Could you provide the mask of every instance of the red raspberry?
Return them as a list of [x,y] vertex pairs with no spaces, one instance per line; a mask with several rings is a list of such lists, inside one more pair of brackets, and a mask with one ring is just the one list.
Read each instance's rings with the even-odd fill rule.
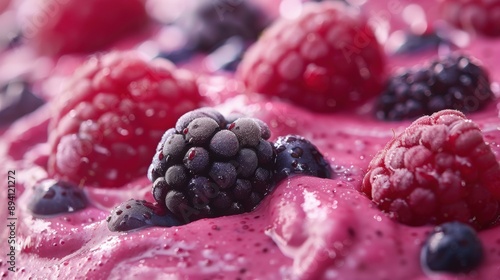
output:
[[496,0],[444,0],[441,4],[441,13],[443,18],[456,26],[473,33],[479,33],[490,36],[500,36],[500,1]]
[[385,76],[384,71],[385,62],[383,52],[372,30],[358,12],[340,2],[305,3],[300,17],[292,20],[281,19],[274,23],[248,51],[238,69],[238,74],[250,92],[256,92],[283,98],[316,111],[331,112],[353,106],[379,93]]
[[364,179],[362,189],[380,208],[394,218],[405,224],[411,225],[438,224],[449,221],[458,221],[471,224],[477,228],[483,228],[491,225],[500,217],[500,167],[490,147],[484,141],[482,133],[475,123],[465,118],[462,113],[452,110],[443,110],[428,116],[422,117],[414,122],[400,135],[392,139],[372,160]]
[[130,0],[126,1],[114,0],[87,0],[83,3],[78,0],[48,0],[44,1],[30,0],[23,5],[27,14],[22,23],[24,37],[28,38],[41,53],[52,55],[76,52],[86,52],[95,51],[132,31],[144,26],[148,19],[144,0]]
[[50,173],[56,177],[82,184],[95,185],[103,187],[118,187],[140,175],[145,175],[157,144],[166,129],[175,125],[177,119],[186,112],[199,107],[202,100],[193,76],[189,71],[177,69],[168,60],[158,59],[149,62],[144,60],[135,52],[114,52],[100,57],[93,57],[77,71],[67,87],[55,109],[56,113],[51,120],[49,140],[51,151],[48,168]]

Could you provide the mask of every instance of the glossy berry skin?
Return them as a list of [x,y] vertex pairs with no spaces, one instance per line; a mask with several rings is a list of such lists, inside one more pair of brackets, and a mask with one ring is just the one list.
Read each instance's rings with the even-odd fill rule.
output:
[[450,222],[437,226],[427,239],[421,252],[421,262],[424,269],[436,272],[461,273],[466,273],[471,271],[479,266],[484,258],[484,251],[483,246],[475,230],[469,226],[465,224],[457,222]]
[[202,100],[193,76],[189,71],[176,69],[170,62],[162,59],[147,61],[134,52],[112,52],[105,55],[92,57],[78,69],[66,86],[53,110],[54,114],[50,124],[49,143],[51,147],[48,168],[50,174],[76,183],[99,187],[119,187],[137,177],[145,174],[158,141],[165,130],[175,124],[176,119],[186,112],[198,107]]
[[429,64],[416,69],[410,69],[391,78],[385,90],[378,99],[375,108],[375,114],[380,120],[395,121],[406,119],[413,119],[445,109],[454,109],[467,113],[479,111],[495,98],[490,86],[488,73],[472,59],[463,55],[452,54],[444,58],[433,61]]
[[9,82],[0,88],[0,126],[7,125],[13,122],[19,118],[34,111],[45,103],[42,99],[33,94],[28,83],[20,80],[14,80]]
[[281,19],[274,22],[248,51],[245,55],[237,70],[238,77],[243,81],[248,93],[259,93],[288,100],[298,105],[318,112],[331,112],[354,107],[379,93],[385,78],[385,56],[372,30],[361,15],[350,7],[339,1],[327,1],[320,3],[304,3],[301,15],[293,20]]
[[439,224],[450,221],[457,221],[471,225],[478,229],[490,227],[498,220],[500,213],[500,166],[490,147],[483,138],[483,134],[476,124],[457,111],[451,110],[443,110],[432,115],[420,118],[414,122],[399,135],[390,140],[386,145],[371,161],[363,181],[362,190],[379,208],[401,223],[415,226],[427,224]]
[[287,177],[295,175],[302,175],[313,176],[321,178],[331,178],[331,167],[324,157],[314,145],[302,136],[294,135],[288,135],[283,137],[279,137],[274,144],[276,151],[275,173],[274,177],[276,181],[280,181]]
[[29,199],[27,208],[36,216],[40,216],[40,217],[71,213],[83,209],[87,206],[88,201],[82,188],[67,182],[48,179],[38,183],[34,187],[33,194]]
[[152,193],[155,200],[161,205],[173,213],[181,222],[186,223],[203,218],[223,216],[251,211],[271,190],[274,185],[272,181],[272,172],[274,165],[275,154],[271,143],[266,140],[270,137],[269,129],[266,124],[256,119],[241,117],[229,123],[219,112],[211,108],[201,108],[187,113],[178,120],[174,128],[167,130],[158,146],[157,151],[149,168],[148,175],[153,184]]
[[252,42],[256,40],[262,31],[267,26],[268,21],[264,14],[250,1],[226,1],[198,0],[175,22],[184,32],[187,38],[186,47],[196,50],[206,52],[212,51],[223,44],[229,38],[234,37],[248,42]]
[[41,53],[48,55],[57,55],[71,53],[85,53],[96,51],[144,26],[148,21],[144,0],[132,0],[124,2],[117,0],[87,0],[83,9],[79,0],[52,0],[44,1],[30,0],[23,3],[23,10],[27,11],[21,24],[23,35],[31,45]]
[[498,14],[500,7],[500,1],[496,0],[444,0],[440,2],[440,11],[442,18],[450,23],[471,33],[477,33],[488,36],[500,36],[500,18]]
[[115,232],[124,232],[148,227],[155,226],[167,227],[176,226],[180,224],[170,213],[147,201],[130,199],[130,200],[116,206],[106,220],[109,230]]

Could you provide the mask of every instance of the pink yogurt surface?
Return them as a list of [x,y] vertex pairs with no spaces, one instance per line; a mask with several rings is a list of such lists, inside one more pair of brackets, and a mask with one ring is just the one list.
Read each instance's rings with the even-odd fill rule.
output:
[[[268,123],[272,131],[272,140],[281,135],[300,133],[314,143],[331,164],[334,175],[331,180],[300,176],[281,181],[254,211],[241,215],[199,220],[183,226],[166,228],[154,227],[125,233],[109,232],[105,219],[116,205],[131,198],[154,201],[150,193],[151,184],[145,176],[117,189],[85,188],[91,204],[82,211],[48,218],[35,218],[25,207],[37,181],[47,177],[46,166],[49,148],[46,142],[50,110],[48,105],[16,122],[3,133],[0,140],[1,172],[5,178],[8,170],[16,170],[16,243],[16,273],[8,272],[7,242],[9,230],[4,225],[0,230],[0,276],[9,279],[269,279],[401,279],[424,280],[478,279],[491,280],[500,279],[500,226],[478,232],[485,249],[484,261],[478,269],[466,276],[425,272],[420,265],[420,250],[432,226],[410,227],[391,220],[358,191],[370,160],[393,136],[399,134],[412,121],[388,122],[377,121],[364,106],[352,113],[318,114],[290,104],[238,94],[239,84],[229,75],[219,76],[199,76],[200,88],[211,104],[225,113],[237,111],[259,118]],[[404,8],[413,2],[421,6],[429,25],[438,24],[435,1],[367,1],[363,6],[364,12],[373,19],[383,44],[389,45],[388,37],[396,31],[408,27],[403,18]],[[500,80],[500,40],[457,33],[458,40],[467,39],[460,50],[479,59],[489,71],[494,90]],[[495,101],[483,111],[467,115],[479,125],[498,160],[500,160],[500,138],[499,101]],[[390,73],[402,66],[410,66],[435,56],[436,52],[431,51],[419,54],[392,56],[388,58]],[[0,182],[1,222],[6,222],[7,178]],[[279,1],[266,4],[271,14],[279,14]],[[202,57],[195,63],[203,63]]]

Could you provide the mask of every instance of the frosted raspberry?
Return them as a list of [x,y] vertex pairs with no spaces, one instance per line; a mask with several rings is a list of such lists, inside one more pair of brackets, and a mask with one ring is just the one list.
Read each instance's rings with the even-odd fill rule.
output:
[[126,1],[114,0],[87,0],[84,5],[79,0],[49,0],[45,1],[29,0],[22,4],[27,14],[21,23],[24,37],[37,49],[42,53],[51,55],[78,52],[88,52],[95,51],[145,25],[148,20],[145,8],[145,0],[130,0]]
[[483,34],[489,36],[500,36],[500,1],[494,0],[445,0],[441,2],[441,13],[443,18],[454,25],[470,32]]
[[271,96],[277,96],[316,111],[329,112],[352,107],[378,94],[385,76],[384,71],[385,62],[383,53],[372,30],[358,12],[340,2],[304,3],[302,13],[298,18],[291,20],[282,19],[277,21],[267,29],[257,43],[253,45],[245,55],[237,71],[239,76],[246,86],[248,92],[256,92]]
[[401,222],[409,225],[438,224],[449,221],[459,221],[481,228],[488,227],[498,219],[500,212],[500,166],[490,148],[484,141],[482,133],[475,123],[465,118],[462,113],[452,110],[444,110],[429,116],[422,117],[414,122],[401,134],[390,141],[373,159],[364,178],[362,189],[380,208]]
[[164,131],[175,124],[177,118],[186,112],[199,106],[202,98],[199,94],[193,75],[189,72],[177,69],[168,61],[160,59],[149,62],[144,60],[135,52],[114,52],[103,56],[93,57],[77,71],[62,94],[58,103],[54,109],[55,114],[51,121],[49,140],[52,150],[49,160],[49,172],[54,175],[76,183],[82,183],[106,187],[118,187],[136,177],[145,174],[157,143]]

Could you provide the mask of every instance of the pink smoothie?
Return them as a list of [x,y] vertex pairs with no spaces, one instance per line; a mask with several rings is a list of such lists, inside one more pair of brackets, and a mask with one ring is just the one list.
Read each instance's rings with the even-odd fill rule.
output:
[[[259,118],[268,124],[272,132],[271,140],[287,134],[300,134],[316,145],[332,166],[333,179],[298,176],[282,181],[251,213],[196,221],[185,225],[167,228],[154,227],[123,233],[109,231],[105,219],[116,205],[131,198],[152,201],[151,182],[144,176],[120,188],[112,189],[84,187],[90,203],[84,210],[48,218],[35,218],[26,207],[36,182],[47,177],[46,167],[49,149],[47,141],[50,108],[46,106],[14,123],[3,134],[0,139],[1,173],[16,170],[16,273],[8,272],[7,242],[0,242],[0,276],[7,279],[269,279],[327,279],[380,280],[389,279],[434,280],[476,279],[491,280],[500,279],[500,226],[478,232],[485,249],[484,261],[478,269],[466,276],[425,272],[420,265],[420,251],[432,226],[409,227],[390,219],[359,191],[370,160],[389,140],[407,127],[412,121],[384,122],[376,120],[365,106],[352,113],[318,114],[291,104],[238,94],[241,85],[230,75],[207,74],[205,68],[200,75],[199,86],[209,103],[223,113],[238,112]],[[382,44],[387,44],[389,71],[423,62],[437,54],[433,51],[407,55],[390,55],[391,34],[407,26],[403,14],[419,14],[418,6],[404,12],[410,3],[418,3],[428,25],[439,24],[434,1],[384,1],[366,1],[361,8],[372,19]],[[457,33],[453,39],[464,43],[460,51],[478,58],[488,70],[496,95],[500,78],[500,40]],[[500,123],[498,98],[482,111],[467,116],[479,125],[498,160],[500,160]],[[0,181],[1,221],[6,221],[7,181]],[[259,0],[274,15],[280,14],[280,5]],[[7,240],[10,231],[4,225],[0,230],[0,240]],[[197,63],[203,63],[204,56],[185,65],[191,69]]]

